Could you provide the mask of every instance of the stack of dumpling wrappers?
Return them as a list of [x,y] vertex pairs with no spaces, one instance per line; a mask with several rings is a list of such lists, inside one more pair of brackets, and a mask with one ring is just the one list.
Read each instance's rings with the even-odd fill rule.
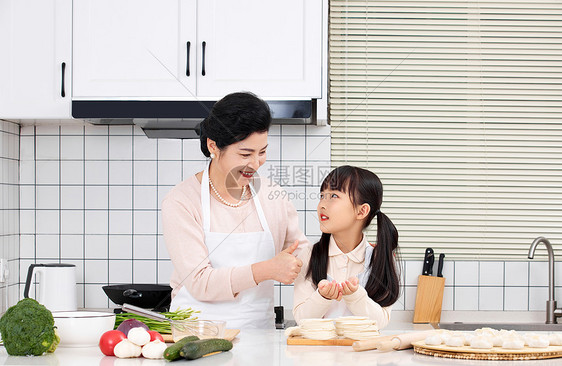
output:
[[351,316],[334,319],[302,319],[300,326],[287,328],[284,335],[288,336],[303,336],[304,338],[318,340],[327,340],[342,337],[358,340],[362,340],[376,337],[380,335],[376,321],[365,317]]

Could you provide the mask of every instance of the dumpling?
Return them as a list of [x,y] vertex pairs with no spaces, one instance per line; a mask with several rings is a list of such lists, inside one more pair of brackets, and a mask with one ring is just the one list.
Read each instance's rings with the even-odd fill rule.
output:
[[504,339],[502,346],[502,348],[507,349],[523,349],[525,345],[525,341],[522,338],[518,337],[508,337]]
[[464,345],[465,340],[464,337],[460,336],[450,336],[445,342],[445,343],[447,346],[456,347],[463,347]]
[[443,342],[443,340],[440,335],[436,334],[434,334],[425,338],[425,343],[428,345],[433,345],[433,346],[437,345],[441,345]]
[[539,336],[535,336],[527,338],[526,341],[527,345],[532,348],[544,348],[548,347],[550,343],[549,340],[548,336],[538,335]]
[[553,346],[562,346],[562,333],[553,333],[548,335],[550,345]]
[[490,349],[493,347],[493,343],[490,341],[489,337],[483,336],[476,336],[471,340],[470,345],[472,348],[479,349]]

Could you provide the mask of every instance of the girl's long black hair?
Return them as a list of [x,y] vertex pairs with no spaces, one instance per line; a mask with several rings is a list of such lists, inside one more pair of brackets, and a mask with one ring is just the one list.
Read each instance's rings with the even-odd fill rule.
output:
[[[400,272],[397,260],[398,250],[398,231],[392,222],[384,213],[380,212],[383,194],[382,184],[377,175],[366,169],[345,165],[337,168],[330,172],[323,182],[320,190],[336,190],[349,194],[353,205],[361,205],[365,203],[370,204],[370,211],[365,221],[363,229],[369,226],[375,215],[377,219],[377,239],[370,262],[370,274],[365,288],[369,297],[383,307],[394,304],[399,297],[400,285]],[[313,247],[306,277],[312,279],[313,283],[317,286],[319,282],[327,277],[329,243],[331,234],[323,233],[319,241]]]

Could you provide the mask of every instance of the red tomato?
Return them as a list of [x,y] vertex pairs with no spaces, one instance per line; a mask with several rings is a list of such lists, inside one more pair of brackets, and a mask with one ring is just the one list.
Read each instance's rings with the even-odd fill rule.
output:
[[122,332],[117,330],[111,330],[104,333],[100,338],[99,347],[103,354],[107,356],[114,356],[114,349],[117,344],[128,337]]
[[163,342],[164,342],[163,336],[158,332],[157,331],[149,330],[148,329],[148,333],[150,334],[150,340],[151,342],[157,339]]

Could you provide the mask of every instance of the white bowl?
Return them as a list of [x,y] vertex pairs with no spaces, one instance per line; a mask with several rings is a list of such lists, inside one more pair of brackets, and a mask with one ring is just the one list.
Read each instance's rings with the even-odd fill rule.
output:
[[79,311],[66,311],[62,312],[52,312],[60,340],[59,347],[87,347],[98,346],[101,335],[107,331],[112,330],[115,324],[115,314],[107,312]]

